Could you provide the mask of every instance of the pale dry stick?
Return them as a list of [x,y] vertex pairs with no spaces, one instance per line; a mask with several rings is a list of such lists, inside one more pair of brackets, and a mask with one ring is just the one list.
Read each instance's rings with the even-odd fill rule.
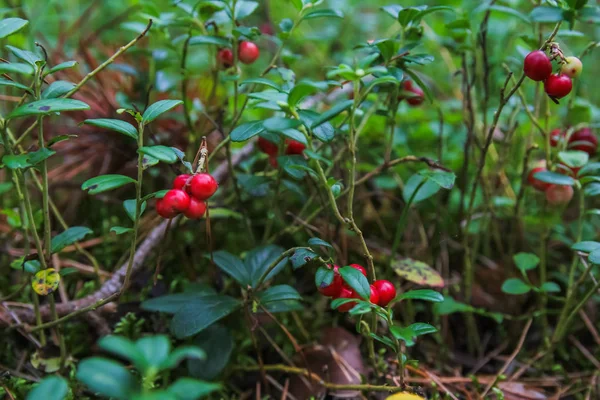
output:
[[571,336],[570,334],[569,339],[585,357],[591,363],[599,370],[600,370],[600,363],[588,349],[583,346],[583,344],[572,335]]
[[517,356],[521,350],[524,344],[525,340],[533,321],[533,319],[529,319],[520,337],[517,345],[515,349],[498,372],[495,377],[487,386],[479,398],[484,399],[487,394],[498,381],[501,375],[503,375],[510,365],[514,360]]
[[[116,271],[112,274],[111,278],[105,281],[99,290],[92,294],[81,299],[73,300],[67,303],[58,304],[56,308],[58,314],[66,317],[59,319],[61,323],[72,318],[69,314],[85,308],[94,309],[106,304],[104,299],[120,291],[127,268],[128,264],[126,262]],[[132,275],[140,271],[143,267],[146,259],[153,249],[157,247],[163,238],[168,222],[164,221],[150,231],[145,240],[138,247],[135,254],[133,265],[131,271]],[[253,153],[254,145],[250,143],[233,156],[233,163],[236,165]],[[219,181],[224,181],[228,173],[226,163],[221,163],[212,175]],[[24,309],[17,312],[24,323],[30,323],[34,320],[34,315],[31,310]],[[40,309],[42,315],[47,317],[50,309],[46,306]]]

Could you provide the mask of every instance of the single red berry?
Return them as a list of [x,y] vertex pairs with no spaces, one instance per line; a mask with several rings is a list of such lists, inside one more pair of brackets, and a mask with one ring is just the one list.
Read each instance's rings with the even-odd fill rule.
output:
[[263,152],[271,156],[275,156],[278,152],[278,145],[262,137],[259,137],[257,142],[258,146],[261,150]]
[[407,97],[403,96],[404,95],[399,96],[398,100],[406,99],[408,104],[412,106],[416,106],[421,105],[424,101],[424,91],[420,88],[414,85],[411,80],[406,80],[402,82],[402,88],[405,92],[409,92],[411,94]]
[[266,22],[262,24],[261,24],[259,30],[260,28],[261,33],[267,35],[274,35],[275,33],[275,31],[271,23]]
[[566,133],[566,131],[559,129],[555,129],[551,131],[550,136],[550,143],[552,147],[556,147],[561,140],[565,137]]
[[193,197],[190,198],[190,203],[187,209],[183,213],[187,218],[192,219],[199,219],[205,215],[206,209],[206,204],[204,201],[198,200]]
[[350,264],[349,266],[353,268],[359,270],[366,278],[367,274],[366,269],[362,266],[358,264]]
[[184,187],[191,175],[187,174],[182,174],[180,175],[179,175],[174,179],[172,188],[175,189],[184,190]]
[[241,41],[238,47],[238,57],[241,62],[245,64],[251,64],[257,60],[260,54],[259,48],[255,43],[247,41]]
[[285,152],[288,155],[301,155],[305,149],[306,147],[305,145],[297,141],[289,139],[286,139],[286,144],[287,146]]
[[373,286],[378,290],[379,298],[377,304],[382,307],[387,306],[396,296],[396,290],[394,286],[390,281],[386,280],[378,280],[373,282]]
[[156,204],[156,210],[158,214],[162,217],[166,219],[170,219],[174,217],[178,214],[178,212],[165,206],[166,203],[161,199],[157,199]]
[[590,156],[594,155],[597,149],[598,144],[598,140],[596,136],[590,128],[583,128],[573,133],[569,139],[568,148],[572,150],[577,150],[587,152]]
[[554,97],[558,99],[562,98],[566,96],[571,92],[572,88],[572,81],[570,77],[566,75],[562,74],[551,74],[544,82],[544,88],[546,93],[550,96]]
[[536,178],[535,177],[534,175],[539,172],[548,170],[544,166],[540,166],[532,169],[529,173],[527,178],[530,185],[532,186],[536,189],[540,191],[544,191],[552,184],[545,182],[544,182]]
[[574,192],[573,188],[571,186],[563,185],[555,185],[551,184],[546,190],[545,193],[548,204],[557,206],[558,205],[565,205],[570,202],[573,196]]
[[231,67],[233,65],[234,59],[232,50],[227,48],[222,48],[224,49],[219,50],[217,54],[217,60],[220,66],[227,68]]
[[[351,289],[345,288],[347,287],[342,287],[342,288],[338,296],[338,298],[355,298],[355,292]],[[344,304],[343,304],[338,307],[337,310],[341,312],[347,312],[353,308],[357,303],[355,302],[349,302]]]
[[272,167],[274,168],[278,168],[278,162],[276,157],[274,156],[270,156],[269,158],[269,162]]
[[380,300],[380,296],[379,291],[374,285],[370,285],[370,297],[369,299],[370,303],[374,304],[378,304]]
[[570,167],[567,165],[563,163],[558,163],[556,172],[573,177],[575,178],[581,167]]
[[213,176],[207,173],[201,173],[193,176],[190,181],[188,187],[188,192],[194,197],[198,200],[205,200],[211,197],[216,191],[218,187],[218,183],[216,181]]
[[[333,266],[334,276],[332,282],[326,286],[322,286],[318,287],[318,291],[325,296],[336,298],[340,295],[342,288],[343,281],[341,276],[339,273],[339,266],[335,265]],[[327,266],[331,269],[331,265]]]
[[535,81],[544,81],[551,75],[552,71],[552,65],[550,60],[546,54],[542,51],[538,50],[529,53],[526,57],[524,61],[524,71],[526,76]]
[[190,204],[190,197],[185,191],[177,189],[171,189],[166,193],[162,199],[163,204],[164,208],[169,211],[169,213],[175,212],[176,214],[184,212],[188,208]]

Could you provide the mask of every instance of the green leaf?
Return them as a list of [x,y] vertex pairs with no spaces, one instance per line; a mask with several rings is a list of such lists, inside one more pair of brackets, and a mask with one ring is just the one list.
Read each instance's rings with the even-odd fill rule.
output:
[[[255,288],[259,280],[273,262],[275,262],[284,251],[282,247],[274,245],[268,245],[255,248],[248,253],[244,261],[246,268],[250,274],[250,282],[252,287]],[[275,267],[264,279],[265,282],[271,279],[280,272],[285,266],[287,264],[288,258],[283,258]]]
[[37,68],[36,63],[42,61],[42,60],[38,54],[26,50],[20,49],[9,45],[5,46],[17,57],[31,65],[35,70],[36,66]]
[[403,190],[403,198],[406,203],[408,203],[412,197],[412,204],[414,204],[427,199],[436,194],[442,187],[436,182],[423,175],[416,173],[407,181]]
[[138,152],[149,156],[163,162],[168,164],[172,164],[178,161],[179,159],[178,157],[171,147],[160,145],[154,146],[145,146],[138,149]]
[[534,174],[534,178],[535,178],[543,182],[559,185],[563,185],[572,186],[575,184],[575,180],[571,177],[554,172],[548,171],[542,171]]
[[114,234],[119,235],[131,232],[134,230],[131,228],[123,227],[119,226],[115,226],[111,228],[110,231],[116,233]]
[[553,282],[544,282],[540,287],[540,291],[548,293],[559,293],[561,290],[560,286],[557,283]]
[[47,115],[59,112],[68,111],[74,111],[89,110],[90,106],[83,102],[78,100],[62,98],[57,99],[47,99],[35,101],[21,106],[13,110],[6,118],[9,119],[35,115]]
[[79,363],[76,375],[77,379],[85,384],[91,391],[110,397],[121,400],[128,400],[135,393],[139,390],[139,385],[131,373],[120,364],[108,359],[97,357],[93,357],[84,360]]
[[0,195],[8,192],[13,189],[13,183],[11,182],[0,182]]
[[263,125],[266,130],[274,132],[281,132],[288,129],[292,129],[297,127],[302,123],[298,120],[281,117],[273,117],[263,121]]
[[233,339],[228,328],[220,324],[214,324],[197,335],[193,340],[194,345],[204,350],[206,354],[206,358],[202,359],[191,359],[187,361],[188,370],[193,377],[202,379],[211,380],[215,379],[225,367],[229,361],[234,345]]
[[290,258],[291,264],[292,262],[293,269],[297,269],[305,265],[310,262],[317,257],[317,254],[307,249],[302,248],[295,251],[293,255]]
[[414,323],[409,326],[415,334],[417,336],[419,336],[423,335],[437,332],[437,328],[429,324],[425,323]]
[[308,239],[308,244],[312,247],[324,246],[326,247],[333,248],[333,246],[327,242],[319,238],[315,237]]
[[406,327],[393,326],[389,328],[391,334],[398,340],[401,340],[405,342],[406,346],[410,347],[414,345],[417,335],[410,326]]
[[515,295],[519,295],[528,293],[532,289],[529,285],[520,279],[518,278],[512,278],[506,280],[503,284],[501,288],[502,292],[509,294]]
[[94,233],[90,228],[79,226],[75,227],[71,227],[59,234],[52,238],[51,243],[51,252],[55,253],[59,252],[69,245],[81,240],[89,234]]
[[261,303],[266,303],[278,301],[295,300],[302,300],[302,298],[296,289],[288,285],[282,284],[284,285],[276,285],[269,288],[259,293],[258,297]]
[[392,18],[397,19],[398,17],[399,12],[403,9],[403,7],[399,5],[390,5],[388,6],[384,6],[380,8],[384,11],[384,12],[392,17]]
[[13,87],[23,90],[29,93],[29,94],[33,94],[32,90],[28,87],[27,86],[17,82],[10,80],[2,78],[0,78],[0,86],[4,86]]
[[100,348],[107,352],[124,360],[131,362],[136,368],[142,372],[146,371],[150,364],[150,362],[145,358],[143,354],[132,341],[124,337],[115,335],[109,335],[101,338],[97,344]]
[[23,63],[0,63],[0,73],[16,73],[24,75],[34,75],[34,69],[31,65]]
[[306,175],[306,171],[309,169],[306,160],[300,155],[291,155],[287,156],[280,156],[276,158],[281,168],[283,168],[285,172],[293,178],[297,180],[303,179]]
[[28,21],[20,18],[7,18],[0,21],[0,39],[1,39],[19,31],[28,24]]
[[128,122],[116,119],[88,119],[83,122],[86,124],[106,129],[117,132],[129,137],[137,140],[138,136],[138,132],[136,128]]
[[27,168],[32,167],[45,160],[56,153],[55,151],[47,148],[43,148],[34,152],[17,155],[6,155],[2,158],[2,162],[10,169],[23,169]]
[[422,170],[417,173],[420,175],[426,177],[430,180],[434,182],[441,187],[445,189],[449,190],[453,188],[455,182],[456,176],[453,172],[444,171],[435,169],[437,170]]
[[288,98],[288,105],[291,107],[295,107],[303,99],[307,96],[312,94],[319,90],[318,88],[313,85],[308,84],[304,83],[300,83],[295,85],[289,93]]
[[367,279],[361,272],[354,268],[350,266],[346,266],[339,269],[339,273],[340,273],[343,279],[351,288],[355,290],[358,295],[363,299],[368,300],[370,297],[370,287],[369,283]]
[[305,135],[301,132],[295,129],[285,129],[281,131],[281,134],[293,140],[301,143],[305,145],[305,146],[309,144],[308,143]]
[[416,290],[412,290],[404,293],[396,297],[393,301],[398,301],[408,299],[420,300],[432,302],[444,302],[444,296],[440,293],[430,289],[418,289]]
[[115,189],[124,185],[131,183],[135,183],[136,181],[129,177],[122,175],[112,174],[108,174],[92,178],[86,181],[82,185],[82,190],[87,190],[91,194],[96,194]]
[[42,93],[42,99],[53,99],[58,98],[64,95],[70,91],[76,86],[74,83],[66,81],[55,81],[50,84]]
[[253,13],[259,6],[258,2],[242,0],[238,0],[235,7],[234,16],[234,20],[240,20],[245,18]]
[[268,79],[264,78],[250,78],[252,79],[247,79],[241,82],[240,81],[240,85],[254,84],[258,84],[267,86],[277,90],[277,91],[281,91],[282,90],[280,86],[274,82]]
[[332,119],[341,113],[352,107],[354,100],[347,100],[336,104],[328,110],[322,114],[315,120],[312,122],[311,129],[313,129],[326,122]]
[[[136,211],[136,200],[134,199],[130,199],[123,202],[123,206],[128,216],[131,220],[135,222],[136,216],[135,217]],[[144,200],[141,204],[140,211],[140,216],[144,213],[147,204]]]
[[302,19],[328,18],[342,18],[344,17],[342,13],[336,10],[330,9],[318,9],[309,12],[304,15]]
[[77,268],[71,267],[67,267],[69,268],[61,268],[60,272],[59,270],[59,275],[62,277],[76,273],[80,272],[79,271]]
[[53,67],[47,72],[46,71],[45,75],[49,75],[62,70],[66,69],[71,68],[78,64],[78,62],[76,61],[67,61],[62,63],[61,63]]
[[257,135],[265,130],[263,125],[263,121],[254,121],[240,125],[233,129],[230,135],[231,141],[236,142],[242,142],[247,140]]
[[591,162],[582,167],[578,173],[578,177],[579,176],[591,175],[600,174],[600,162]]
[[563,12],[561,8],[555,7],[541,6],[533,9],[529,15],[530,20],[534,22],[544,22],[549,23],[558,22],[563,20]]
[[571,150],[573,151],[562,151],[558,153],[558,157],[560,161],[561,161],[569,167],[574,168],[578,168],[582,167],[587,164],[588,160],[589,160],[589,156],[587,152],[581,151]]
[[189,43],[190,46],[195,45],[216,45],[220,47],[224,47],[231,48],[231,42],[226,38],[217,36],[197,35],[190,38]]
[[187,338],[200,332],[219,320],[225,317],[240,308],[242,304],[239,300],[228,296],[218,295],[210,295],[198,298],[182,307],[175,315],[170,326],[171,332],[179,339]]
[[142,122],[145,124],[152,122],[162,114],[174,108],[183,103],[181,100],[161,100],[154,103],[148,107],[142,116]]
[[317,288],[325,287],[330,285],[333,281],[335,274],[333,269],[320,266],[315,275],[315,283]]
[[596,250],[596,249],[600,249],[600,242],[590,241],[583,241],[573,244],[571,247],[572,250],[579,251],[587,253],[590,253]]
[[238,283],[244,287],[249,286],[251,281],[250,276],[250,271],[246,267],[242,260],[228,252],[223,250],[220,250],[213,253],[214,263],[222,270],[238,282]]
[[68,393],[68,385],[66,380],[62,377],[52,375],[54,376],[48,376],[41,380],[39,384],[35,385],[31,391],[27,395],[26,400],[64,400]]
[[150,311],[163,312],[170,314],[174,314],[180,310],[184,306],[206,296],[212,296],[217,293],[211,288],[207,288],[201,291],[187,292],[162,296],[144,301],[141,305],[142,309]]
[[521,252],[514,255],[513,259],[518,269],[523,273],[529,270],[535,269],[540,262],[540,259],[534,254]]
[[[148,369],[160,370],[162,366],[168,362],[169,355],[171,351],[171,345],[169,337],[165,335],[155,335],[151,336],[145,336],[135,342],[135,347],[141,355]],[[140,368],[144,374],[147,370]]]
[[407,258],[393,260],[391,266],[394,270],[395,273],[405,279],[423,286],[440,287],[444,287],[444,282],[440,274],[435,270],[430,267],[424,262]]
[[[312,128],[312,132],[315,137],[324,143],[328,143],[332,141],[335,135],[335,130],[333,126],[329,122],[325,122],[314,128]],[[310,128],[313,124],[316,121],[320,118],[319,114],[313,111],[309,110],[299,110],[298,114],[301,120],[306,127]]]
[[183,377],[176,380],[172,385],[168,387],[167,391],[177,396],[178,399],[183,400],[197,400],[217,390],[221,389],[221,385],[217,383],[206,382],[187,377]]
[[168,356],[166,360],[160,364],[159,369],[172,369],[178,366],[183,360],[190,359],[204,360],[207,358],[205,351],[195,346],[181,346],[176,349],[171,353]]
[[597,249],[593,251],[588,255],[588,260],[592,263],[598,265],[600,265],[600,249]]

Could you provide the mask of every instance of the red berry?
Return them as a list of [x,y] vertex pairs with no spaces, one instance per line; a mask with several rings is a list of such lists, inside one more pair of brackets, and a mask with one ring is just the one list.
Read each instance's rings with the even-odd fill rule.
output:
[[[355,292],[351,289],[347,289],[349,288],[342,287],[342,288],[338,296],[338,298],[355,298]],[[338,307],[337,310],[341,312],[346,312],[352,309],[356,304],[356,302],[349,302],[344,304],[343,304]]]
[[550,60],[546,54],[542,51],[538,50],[529,53],[526,57],[524,61],[524,71],[526,76],[535,81],[543,81],[547,79],[552,73],[552,65]]
[[591,156],[595,154],[598,144],[598,140],[590,128],[583,128],[573,133],[569,139],[568,148],[572,150],[578,150],[586,152]]
[[545,190],[546,199],[550,205],[566,205],[572,199],[574,192],[572,187],[565,185],[551,185]]
[[213,176],[207,173],[201,173],[193,176],[190,181],[188,187],[188,192],[198,200],[205,200],[211,197],[216,191],[218,187],[218,183],[216,181]]
[[370,297],[369,299],[370,303],[374,304],[378,304],[380,300],[380,296],[379,291],[374,285],[370,285]]
[[262,24],[261,23],[259,30],[260,28],[261,33],[267,35],[274,35],[275,33],[275,32],[272,25],[270,23],[266,22]]
[[574,177],[576,177],[581,167],[570,167],[567,165],[563,163],[559,163],[557,166],[557,170],[556,172],[566,175]]
[[408,80],[404,80],[402,84],[402,89],[407,92],[409,92],[412,94],[408,97],[400,96],[399,100],[406,98],[408,104],[412,106],[418,106],[424,102],[424,91],[418,87],[414,86],[412,81]]
[[269,162],[272,167],[274,168],[278,168],[278,162],[276,157],[274,156],[270,156],[269,158]]
[[349,266],[360,271],[366,278],[367,274],[367,273],[365,268],[358,264],[350,264]]
[[232,50],[227,48],[222,48],[224,49],[219,50],[217,54],[217,60],[220,65],[225,68],[229,68],[233,65],[234,59]]
[[544,191],[552,184],[545,182],[544,182],[534,177],[535,174],[542,171],[546,171],[547,169],[543,166],[538,166],[540,167],[533,168],[529,173],[527,178],[530,185],[534,187],[536,189],[540,191]]
[[387,306],[396,296],[396,290],[394,286],[390,281],[384,280],[378,280],[373,282],[373,286],[378,290],[379,298],[377,304],[382,307]]
[[258,146],[261,150],[263,152],[271,156],[275,156],[278,152],[278,145],[262,137],[259,137],[257,142]]
[[156,206],[156,210],[158,214],[162,217],[166,219],[170,219],[174,217],[178,214],[178,212],[172,209],[170,209],[166,208],[165,203],[162,199],[157,199]]
[[251,64],[257,60],[260,54],[259,48],[255,43],[247,41],[241,41],[238,47],[238,57],[241,62],[245,64]]
[[198,200],[193,197],[190,198],[190,203],[187,209],[183,213],[187,218],[192,219],[199,219],[205,215],[206,209],[206,202]]
[[[323,286],[318,287],[318,291],[325,296],[336,298],[339,297],[340,293],[342,289],[342,285],[343,281],[341,276],[338,271],[340,266],[335,265],[333,266],[334,276],[332,282],[328,285],[323,287]],[[331,269],[331,264],[327,266]]]
[[561,140],[565,137],[566,131],[559,129],[555,129],[551,131],[550,136],[550,143],[552,147],[556,147]]
[[161,207],[168,211],[169,214],[175,213],[175,215],[179,213],[183,212],[189,207],[190,203],[190,197],[185,191],[177,189],[171,189],[166,193],[162,199],[162,203]]
[[297,141],[289,139],[286,139],[286,142],[287,146],[285,152],[288,155],[301,155],[305,149],[306,147],[305,145]]
[[191,175],[187,174],[182,174],[180,175],[179,175],[174,179],[172,188],[175,189],[183,190],[184,187]]
[[562,74],[552,74],[545,80],[544,85],[545,92],[550,96],[554,97],[558,99],[564,97],[570,93],[572,89],[572,81],[570,77],[566,75]]

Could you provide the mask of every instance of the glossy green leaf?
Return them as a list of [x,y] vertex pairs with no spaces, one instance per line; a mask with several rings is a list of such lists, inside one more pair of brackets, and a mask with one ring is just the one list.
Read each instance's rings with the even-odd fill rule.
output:
[[34,152],[16,155],[6,155],[2,158],[2,162],[7,168],[12,169],[23,169],[27,168],[32,167],[54,155],[56,151],[46,148],[42,148]]
[[51,99],[58,98],[64,95],[70,91],[76,86],[74,83],[66,81],[55,81],[50,84],[42,93],[42,99]]
[[30,51],[25,50],[21,49],[8,45],[6,46],[15,56],[29,64],[31,67],[36,68],[36,63],[42,61],[42,58],[37,54]]
[[367,279],[361,272],[354,268],[350,266],[346,266],[338,270],[343,279],[351,288],[355,290],[358,295],[363,299],[368,300],[370,297],[370,287],[369,283]]
[[549,183],[559,185],[564,185],[571,186],[575,184],[575,180],[571,177],[554,172],[548,171],[542,171],[534,174],[534,177],[538,180]]
[[259,293],[258,297],[261,303],[266,303],[278,301],[293,300],[302,300],[302,298],[296,289],[288,285],[283,284],[273,286]]
[[544,282],[540,287],[540,291],[548,293],[559,293],[561,290],[560,286],[557,283],[553,282]]
[[588,160],[589,160],[589,156],[587,152],[581,151],[572,150],[570,151],[562,151],[558,153],[559,160],[569,167],[576,168],[580,168],[587,164]]
[[308,239],[308,243],[311,247],[315,247],[324,246],[329,248],[333,248],[333,246],[327,242],[319,238],[315,237]]
[[[316,127],[312,128],[312,132],[315,137],[324,143],[328,143],[332,141],[335,135],[335,130],[333,126],[329,122],[325,122]],[[313,124],[316,121],[320,118],[319,114],[313,111],[309,110],[299,110],[298,114],[301,120],[306,127],[310,128]]]
[[[136,200],[134,199],[130,199],[123,202],[123,206],[129,218],[134,222],[136,218],[135,213],[136,215]],[[143,215],[147,205],[145,200],[141,203],[140,212],[140,216]]]
[[119,358],[130,362],[140,371],[146,371],[150,365],[145,358],[143,353],[137,348],[135,343],[125,337],[114,335],[107,335],[100,339],[97,344],[101,349]]
[[277,90],[277,91],[281,91],[282,90],[280,86],[276,83],[268,79],[264,78],[250,78],[252,79],[247,79],[241,82],[240,81],[240,85],[246,85],[251,84],[260,85],[264,85]]
[[194,302],[202,297],[215,295],[217,293],[211,288],[205,288],[200,291],[187,292],[167,295],[147,300],[142,303],[141,308],[145,310],[159,312],[164,312],[170,314],[174,314],[187,304]]
[[226,38],[217,36],[197,35],[190,38],[189,43],[190,46],[195,45],[216,45],[220,47],[231,47],[230,41]]
[[524,273],[529,270],[535,269],[540,262],[540,259],[534,254],[521,252],[514,255],[513,258],[515,264],[520,271]]
[[532,289],[529,285],[522,280],[518,278],[512,278],[506,280],[503,284],[501,288],[502,292],[509,294],[515,295],[519,295],[528,293]]
[[583,241],[573,244],[571,247],[572,250],[579,251],[587,253],[590,253],[596,250],[596,249],[600,249],[600,242],[590,241]]
[[48,376],[41,380],[39,384],[35,385],[31,391],[27,395],[26,400],[64,400],[68,393],[68,385],[65,379],[56,375]]
[[115,227],[111,227],[110,232],[114,232],[117,235],[119,235],[131,232],[134,230],[132,228],[117,226],[113,226]]
[[185,305],[177,311],[170,325],[171,332],[179,339],[190,337],[200,332],[219,320],[239,309],[242,305],[240,301],[232,297],[220,295],[210,295],[197,298]]
[[198,347],[194,346],[180,346],[168,355],[168,357],[162,362],[159,367],[161,369],[172,369],[176,367],[184,360],[194,359],[195,360],[206,360],[206,352]]
[[221,384],[216,383],[201,381],[191,378],[183,377],[176,380],[173,384],[168,387],[167,391],[177,396],[178,400],[197,400],[217,390],[221,389]]
[[263,125],[263,121],[254,121],[240,125],[233,129],[230,135],[232,142],[242,142],[247,140],[266,130]]
[[0,73],[17,73],[23,75],[34,75],[34,69],[31,65],[23,63],[0,63]]
[[33,93],[31,89],[27,86],[20,83],[16,82],[15,81],[2,78],[0,78],[0,86],[14,87],[15,88],[20,89],[31,94]]
[[263,121],[263,125],[266,130],[276,132],[281,132],[288,129],[292,129],[297,127],[302,123],[298,120],[281,117],[273,117]]
[[137,140],[138,136],[138,132],[136,128],[128,122],[116,119],[88,119],[83,122],[86,124],[106,129],[117,132],[129,137]]
[[553,23],[558,22],[563,20],[563,12],[561,8],[555,7],[544,6],[540,6],[533,9],[529,15],[529,17],[532,21],[537,22]]
[[213,253],[213,259],[215,264],[223,271],[233,278],[241,285],[245,287],[251,284],[250,272],[242,260],[228,252],[223,250],[220,250]]
[[91,194],[97,194],[106,191],[112,190],[127,184],[136,182],[135,180],[129,177],[122,175],[112,174],[108,174],[92,178],[86,181],[82,185],[82,190],[87,190]]
[[51,243],[51,250],[53,254],[59,252],[69,245],[81,240],[89,234],[93,233],[93,231],[86,227],[78,226],[74,226],[76,227],[71,227],[59,234],[52,238]]
[[188,369],[191,375],[196,378],[211,380],[215,379],[228,364],[234,345],[233,339],[228,328],[222,325],[217,323],[204,330],[194,338],[193,344],[199,348],[205,351],[206,355],[205,359],[189,359],[187,363]]
[[183,103],[181,100],[161,100],[154,103],[148,107],[142,116],[142,123],[147,124],[153,121],[161,115],[166,112],[174,108]]
[[336,104],[326,111],[313,121],[311,125],[311,129],[314,129],[324,123],[332,119],[341,113],[351,108],[354,102],[353,100],[347,100]]
[[310,11],[303,16],[303,19],[327,18],[344,18],[343,14],[339,11],[331,9],[318,9]]
[[112,397],[119,400],[129,400],[133,394],[139,390],[139,385],[133,375],[119,363],[108,359],[97,357],[93,357],[84,360],[79,363],[76,375],[76,378],[83,383],[92,391],[103,395],[107,397]]
[[589,263],[590,262],[594,264],[599,265],[600,265],[600,249],[595,249],[597,250],[593,250],[588,256]]
[[294,269],[300,268],[304,266],[318,256],[317,254],[310,250],[301,248],[295,251],[293,255],[290,258],[290,260]]
[[53,74],[53,73],[76,66],[79,63],[76,61],[67,61],[62,63],[61,63],[51,68],[50,69],[46,74],[47,75]]
[[11,119],[28,116],[47,115],[59,112],[89,110],[90,106],[83,102],[78,100],[62,98],[57,99],[48,99],[40,100],[25,104],[13,110],[7,117],[7,119]]
[[420,175],[426,177],[433,182],[437,184],[441,187],[448,190],[452,189],[454,185],[456,177],[454,173],[446,171],[435,169],[437,170],[422,170],[417,173]]
[[160,145],[154,146],[145,146],[138,149],[138,152],[147,155],[160,161],[168,164],[172,164],[178,161],[179,159],[176,154],[171,147]]
[[[250,274],[250,282],[252,287],[255,288],[258,282],[263,275],[285,250],[282,247],[274,245],[267,245],[265,246],[261,246],[249,251],[244,261],[246,268]],[[280,272],[285,266],[289,258],[285,258],[277,263],[273,270],[265,277],[264,282],[268,281]]]
[[317,288],[329,286],[333,281],[335,274],[333,269],[320,266],[315,275],[315,284]]
[[445,299],[442,294],[436,291],[429,289],[415,289],[417,290],[412,290],[404,293],[396,297],[393,301],[398,301],[407,299],[420,300],[432,302],[441,302]]
[[420,174],[414,174],[406,183],[403,190],[403,198],[406,203],[408,203],[412,197],[412,204],[420,202],[429,198],[437,193],[442,187],[436,182]]
[[8,18],[0,20],[0,39],[1,39],[10,35],[17,32],[23,28],[28,24],[28,21],[20,18]]

